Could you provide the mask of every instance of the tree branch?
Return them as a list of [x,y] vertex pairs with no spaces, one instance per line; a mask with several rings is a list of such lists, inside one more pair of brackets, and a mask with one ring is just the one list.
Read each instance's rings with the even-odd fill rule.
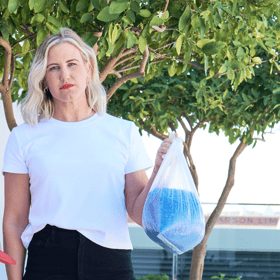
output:
[[[227,74],[229,72],[225,72],[220,74],[215,74],[216,77],[220,78],[222,76]],[[269,62],[269,60],[265,60],[267,61],[263,61],[260,63],[254,63],[255,65],[258,64],[256,65],[263,64]],[[243,68],[236,68],[231,70],[233,70],[233,72],[239,71],[239,70]],[[254,67],[251,65],[247,65],[246,68],[251,67],[249,66]],[[275,57],[276,56],[272,57],[275,58]]]
[[161,60],[154,61],[149,64],[154,64],[159,63],[164,61],[166,59],[159,59]]
[[209,120],[209,118],[205,118],[205,119],[201,121],[192,129],[191,134],[194,134],[198,128],[200,128],[205,122]]
[[140,68],[138,72],[127,74],[129,75],[124,76],[115,82],[108,91],[107,94],[107,100],[108,102],[111,97],[120,86],[127,81],[134,78],[144,77],[145,75],[145,66],[146,66],[149,54],[148,47],[146,47],[146,51],[145,49],[143,56],[143,59],[140,65]]
[[102,27],[101,31],[95,32],[92,34],[96,37],[98,37],[98,39],[94,46],[93,45],[93,49],[94,51],[96,56],[99,56],[97,55],[101,52],[98,51],[98,42],[100,38],[102,35],[103,28]]
[[5,60],[4,73],[3,78],[1,83],[0,81],[0,90],[3,102],[4,110],[7,123],[10,130],[10,131],[15,127],[17,126],[14,116],[13,111],[12,101],[10,88],[10,84],[13,78],[14,72],[14,70],[12,69],[11,77],[9,81],[10,67],[11,69],[11,63],[14,68],[13,64],[13,60],[12,49],[9,43],[4,40],[4,39],[0,37],[0,45],[2,45],[5,49]]
[[175,41],[173,42],[172,42],[162,47],[156,49],[153,51],[159,51],[157,50],[163,49],[169,46],[174,44],[175,43],[177,42]]
[[248,145],[243,143],[243,139],[241,141],[230,161],[228,175],[227,181],[220,198],[216,207],[210,216],[206,224],[206,228],[204,240],[205,239],[207,240],[212,230],[222,211],[226,203],[229,194],[234,184],[235,174],[236,165],[236,161],[238,157],[244,150]]
[[177,118],[181,125],[183,129],[186,134],[191,132],[189,131],[181,117],[177,117]]
[[[22,55],[22,53],[18,53],[14,55],[15,58],[19,56],[20,55]],[[30,49],[32,50],[28,50],[27,53],[34,51],[36,50],[34,49]]]
[[183,142],[184,147],[184,151],[187,155],[187,159],[188,158],[190,163],[189,165],[192,176],[197,190],[198,192],[198,177],[195,165],[192,157],[190,151],[190,145],[187,144],[186,142],[187,142],[191,143],[191,139],[187,139],[189,138],[192,138],[192,135],[186,135],[186,140],[187,141]]
[[27,39],[29,39],[34,37],[38,34],[34,33],[33,34],[27,37],[23,38],[14,44],[12,45],[12,49],[14,47],[21,42]]
[[21,31],[29,35],[33,35],[35,33],[32,33],[32,32],[28,30],[27,26],[25,26],[22,22],[21,24],[23,27],[24,25],[24,28],[20,28],[20,32]]
[[133,48],[125,50],[122,55],[122,57],[123,57],[132,53],[138,52],[137,46],[136,44]]
[[122,78],[122,76],[118,71],[114,70],[112,70],[110,74],[114,74],[115,75],[119,78]]
[[108,75],[114,68],[114,66],[119,59],[123,56],[123,53],[125,49],[123,45],[122,49],[117,57],[111,57],[106,64],[102,70],[100,74],[100,81],[101,83],[105,80]]
[[11,62],[11,67],[12,67],[9,83],[9,87],[10,89],[13,81],[15,69],[15,57],[12,53]]
[[[184,60],[179,58],[173,58],[169,57],[164,54],[160,54],[156,53],[157,52],[149,47],[149,49],[155,53],[156,55],[156,57],[161,58],[166,58],[170,60],[176,60],[182,63],[184,63]],[[195,63],[191,62],[187,62],[187,64],[191,65],[204,71],[204,67],[201,66]]]
[[9,78],[11,63],[12,54],[12,50],[11,46],[8,41],[7,43],[1,36],[0,39],[0,45],[2,45],[5,49],[5,63],[4,72],[3,76],[2,83],[5,89],[6,88],[7,88],[9,84]]
[[171,130],[176,132],[176,129],[172,121],[169,121],[168,124],[171,129]]
[[138,55],[136,54],[133,55],[128,57],[121,60],[117,63],[114,65],[114,69],[115,68],[121,64],[131,59],[136,57]]
[[151,129],[148,129],[146,128],[144,123],[143,120],[139,120],[139,122],[143,127],[143,128],[147,133],[151,134],[156,137],[160,139],[161,140],[167,139],[169,137],[157,131],[154,125],[152,123],[151,125]]
[[259,138],[253,138],[253,140],[257,140],[261,141],[266,142],[265,139]]
[[167,0],[165,6],[163,13],[164,15],[168,7],[169,1],[170,0]]
[[192,124],[192,120],[185,114],[184,116],[188,122],[191,129],[192,131],[193,129]]
[[136,65],[136,66],[129,67],[127,68],[123,68],[117,71],[121,73],[124,72],[134,69],[136,69],[140,67],[140,65]]

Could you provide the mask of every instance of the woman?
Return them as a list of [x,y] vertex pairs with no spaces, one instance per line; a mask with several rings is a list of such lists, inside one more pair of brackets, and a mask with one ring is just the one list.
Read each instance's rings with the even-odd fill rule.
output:
[[[162,155],[166,153],[172,142],[170,139],[165,139],[158,150],[153,173],[149,181],[144,171],[153,165],[146,152],[137,128],[133,122],[117,118],[106,113],[106,93],[99,80],[97,61],[93,50],[72,30],[63,27],[60,33],[49,37],[38,47],[28,78],[29,91],[21,107],[24,123],[13,129],[8,140],[4,157],[3,173],[5,177],[5,205],[3,226],[5,251],[16,261],[16,266],[6,265],[8,279],[39,280],[105,279],[134,280],[131,258],[132,245],[129,236],[126,211],[135,222],[142,227],[142,212],[147,195],[162,161]],[[26,270],[23,276],[23,271],[27,248],[28,254]]]

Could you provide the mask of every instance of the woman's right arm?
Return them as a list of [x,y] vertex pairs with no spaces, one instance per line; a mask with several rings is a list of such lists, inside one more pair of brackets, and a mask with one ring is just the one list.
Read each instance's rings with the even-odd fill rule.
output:
[[31,200],[29,178],[29,174],[21,174],[4,172],[4,181],[5,191],[4,193],[5,201],[3,223],[3,243],[4,249],[3,251],[16,261],[16,265],[10,264],[5,264],[8,280],[22,280],[23,273],[26,255],[26,249],[22,243],[21,236],[29,222],[28,218],[30,209]]

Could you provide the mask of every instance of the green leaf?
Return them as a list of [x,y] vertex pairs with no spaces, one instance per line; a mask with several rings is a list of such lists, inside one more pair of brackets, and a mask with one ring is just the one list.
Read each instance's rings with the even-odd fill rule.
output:
[[127,16],[133,21],[131,22],[135,22],[136,19],[135,16],[134,12],[132,10],[128,10],[127,12]]
[[27,40],[25,40],[22,46],[22,54],[24,55],[29,51],[30,47],[30,42],[27,38]]
[[180,54],[183,40],[183,35],[180,35],[177,40],[176,43],[176,50],[178,54],[179,56]]
[[92,3],[95,9],[100,10],[99,1],[100,0],[92,0]]
[[59,1],[59,6],[61,10],[65,13],[69,13],[69,11],[66,5],[60,0]]
[[62,27],[61,26],[61,25],[60,21],[56,18],[52,16],[49,15],[47,18],[47,22],[51,23],[53,25],[58,28]]
[[213,42],[215,40],[205,39],[201,39],[203,40],[199,40],[196,45],[200,48],[201,48],[205,45],[210,42]]
[[227,75],[228,79],[233,80],[235,76],[234,72],[232,68],[229,68],[227,72]]
[[113,44],[114,42],[115,44],[115,42],[117,39],[119,34],[118,29],[119,28],[115,25],[113,29],[111,39]]
[[268,104],[269,96],[265,96],[263,102],[265,106]]
[[83,23],[87,22],[88,20],[91,24],[93,21],[93,14],[91,13],[85,13],[81,18],[80,22]]
[[37,46],[38,46],[45,40],[47,35],[48,35],[48,31],[43,29],[40,29],[37,34],[36,38]]
[[204,66],[205,76],[207,76],[208,62],[208,58],[205,54],[204,57]]
[[183,31],[184,29],[191,19],[191,11],[189,6],[187,6],[184,12],[181,17],[180,17],[178,26],[180,31]]
[[76,11],[82,11],[88,7],[89,5],[89,0],[79,0],[76,6]]
[[277,88],[272,91],[274,95],[275,94],[280,94],[280,87]]
[[132,48],[135,42],[135,39],[133,34],[130,30],[126,30],[124,33],[125,36],[127,40],[126,43],[126,48],[130,49],[131,48]]
[[109,22],[114,20],[118,18],[119,15],[117,14],[110,14],[109,11],[110,7],[108,5],[107,7],[103,8],[97,16],[97,19],[104,22]]
[[32,17],[31,22],[31,24],[38,23],[42,23],[45,19],[44,15],[39,13],[37,14],[36,15]]
[[29,4],[30,10],[33,10],[35,6],[35,0],[29,0]]
[[46,0],[36,0],[34,4],[34,9],[35,13],[38,13],[42,11],[46,6]]
[[152,19],[150,23],[150,26],[159,26],[164,24],[164,23],[163,19],[162,19],[156,15],[152,18]]
[[255,63],[260,64],[262,61],[260,57],[255,57],[251,59],[253,60],[252,61]]
[[149,10],[145,9],[141,9],[139,13],[141,15],[139,16],[146,17],[150,17],[151,16],[151,12]]
[[243,93],[242,92],[242,97],[245,102],[250,104],[251,102],[249,98]]
[[174,64],[174,63],[170,64],[168,66],[168,72],[170,76],[171,77],[175,75],[177,70]]
[[227,67],[224,63],[219,70],[218,73],[221,74],[227,71]]
[[46,22],[46,25],[49,30],[54,34],[55,34],[59,33],[59,29],[55,26],[52,24],[48,22]]
[[202,51],[207,55],[213,55],[217,53],[224,48],[226,44],[222,42],[218,41],[213,41],[215,42],[210,42],[206,44],[202,47]]
[[251,89],[251,93],[255,96],[253,97],[258,98],[259,96],[258,92],[254,89],[252,87]]
[[8,5],[8,9],[10,13],[14,13],[17,9],[19,7],[20,1],[21,0],[9,0]]
[[109,8],[109,13],[112,14],[119,14],[121,13],[129,7],[130,3],[128,2],[112,2]]
[[130,9],[133,11],[138,14],[140,11],[140,7],[138,2],[136,1],[131,1],[130,5]]
[[143,54],[145,50],[147,45],[147,41],[146,38],[145,38],[142,36],[140,36],[139,41],[138,43],[140,52]]

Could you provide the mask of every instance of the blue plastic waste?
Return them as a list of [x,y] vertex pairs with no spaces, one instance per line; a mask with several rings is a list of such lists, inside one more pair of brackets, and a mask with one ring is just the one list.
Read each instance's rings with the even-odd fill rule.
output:
[[182,151],[182,138],[177,138],[172,134],[173,142],[164,158],[160,168],[156,176],[146,199],[143,211],[142,222],[144,229],[149,238],[171,253],[180,255],[192,249],[201,242],[205,234],[205,220],[198,194],[185,158]]
[[[147,207],[143,212],[143,219],[147,221],[153,221],[154,223],[153,227],[145,231],[148,236],[155,242],[171,253],[181,254],[190,250],[200,243],[204,236],[204,223],[200,221],[202,215],[204,217],[201,211],[200,203],[197,199],[195,194],[184,190],[161,188],[156,188],[150,193],[148,195],[146,202]],[[160,233],[161,239],[158,236]]]

